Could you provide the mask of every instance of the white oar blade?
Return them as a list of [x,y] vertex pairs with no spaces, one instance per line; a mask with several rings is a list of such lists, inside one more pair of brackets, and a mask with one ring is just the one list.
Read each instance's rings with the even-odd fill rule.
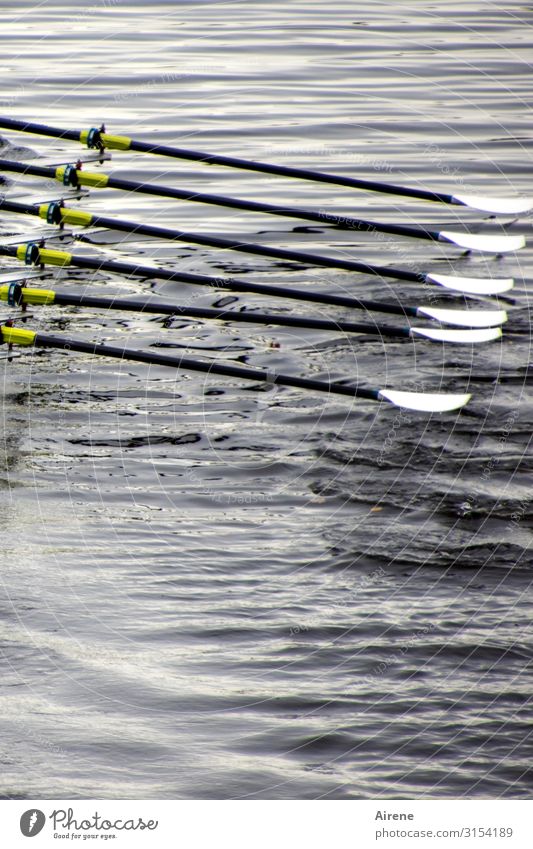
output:
[[521,235],[513,236],[486,235],[457,233],[450,231],[441,231],[439,234],[439,241],[449,242],[468,250],[475,250],[499,254],[518,250],[526,246],[525,238]]
[[479,278],[468,278],[437,274],[428,274],[426,277],[426,282],[433,282],[446,288],[470,294],[483,295],[496,295],[501,294],[513,288],[514,282],[513,278],[501,279]]
[[428,307],[418,307],[417,310],[418,315],[427,317],[443,323],[455,325],[463,327],[480,328],[499,326],[507,321],[507,312],[504,310],[452,310]]
[[476,344],[495,340],[502,336],[502,332],[500,328],[490,328],[461,330],[440,328],[424,328],[412,327],[410,330],[410,336],[420,336],[435,341],[448,342],[458,344]]
[[530,212],[533,208],[533,198],[495,198],[473,195],[453,195],[453,202],[462,205],[478,210],[496,214],[509,215],[513,215]]
[[423,393],[387,390],[380,390],[378,395],[382,398],[399,407],[424,412],[449,412],[463,407],[471,398],[471,394],[453,394]]

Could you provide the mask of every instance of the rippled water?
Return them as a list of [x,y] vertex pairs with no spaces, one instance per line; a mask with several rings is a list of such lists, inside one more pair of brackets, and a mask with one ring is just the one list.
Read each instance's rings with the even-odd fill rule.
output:
[[[58,352],[23,354],[4,369],[1,490],[2,797],[62,798],[525,798],[531,792],[531,470],[531,392],[528,278],[532,248],[504,257],[464,256],[454,247],[336,231],[289,220],[95,189],[85,206],[117,216],[387,264],[475,276],[516,277],[504,341],[474,349],[295,330],[181,320],[168,329],[158,317],[57,308],[33,309],[31,327],[141,348],[160,343],[203,356],[331,379],[352,378],[374,386],[472,391],[474,401],[460,414],[428,417],[366,402],[277,389]],[[413,185],[502,195],[531,194],[531,4],[513,2],[382,3],[318,2],[49,2],[0,6],[3,39],[1,113],[75,129],[105,121],[111,133]],[[114,154],[112,173],[183,187],[436,227],[463,223],[500,233],[500,225],[468,210],[136,154]],[[116,236],[74,249],[210,274],[242,274],[253,280],[417,304],[453,299],[411,284],[271,262],[236,253]],[[157,292],[182,303],[227,304],[316,316],[313,306],[243,295],[233,296],[179,283],[155,284]],[[142,296],[154,283],[73,271],[61,274],[61,288]],[[53,158],[78,147],[50,139],[4,133],[8,156]],[[3,234],[39,226],[3,215]],[[528,220],[504,222],[510,233],[529,233]],[[41,181],[26,179],[27,191],[47,193]],[[359,318],[325,307],[331,318]]]

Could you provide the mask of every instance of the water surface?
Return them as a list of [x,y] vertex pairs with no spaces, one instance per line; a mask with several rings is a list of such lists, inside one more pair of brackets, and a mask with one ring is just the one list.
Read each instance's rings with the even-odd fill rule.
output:
[[[1,501],[2,796],[6,798],[528,798],[531,790],[531,419],[529,301],[530,248],[506,257],[463,255],[451,246],[332,230],[288,219],[95,189],[85,207],[119,217],[392,265],[474,276],[516,277],[504,341],[476,348],[182,319],[169,328],[158,317],[55,307],[32,311],[32,328],[142,348],[162,344],[193,355],[326,379],[353,379],[370,386],[473,392],[473,401],[461,414],[427,417],[368,402],[283,390],[59,352],[24,353],[3,370]],[[365,3],[279,2],[45,2],[0,6],[3,37],[1,113],[75,129],[106,123],[110,133],[424,187],[498,195],[531,194],[531,6],[520,2]],[[138,154],[116,153],[106,169],[117,175],[205,191],[448,229],[464,224],[497,234],[502,225],[467,210]],[[211,274],[244,275],[251,280],[416,304],[463,304],[452,296],[392,280],[303,267],[192,246],[116,236],[74,245],[76,251]],[[76,272],[60,273],[58,287],[126,296],[156,292],[178,302],[316,315],[317,307],[190,286]],[[3,157],[75,157],[75,144],[5,132]],[[3,234],[39,228],[36,223],[5,215],[0,223]],[[51,194],[42,181],[27,178],[8,191]],[[525,219],[504,222],[510,233],[530,232]],[[323,307],[321,314],[344,320],[361,316]]]

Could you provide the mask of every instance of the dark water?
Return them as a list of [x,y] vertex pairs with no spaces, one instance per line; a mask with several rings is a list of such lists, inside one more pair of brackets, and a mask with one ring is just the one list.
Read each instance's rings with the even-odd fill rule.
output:
[[[142,348],[159,342],[203,356],[329,379],[350,378],[375,386],[473,392],[473,402],[460,414],[427,417],[364,401],[331,400],[285,388],[267,392],[233,381],[53,352],[24,354],[3,370],[1,545],[2,736],[0,793],[5,797],[194,798],[527,798],[532,789],[531,680],[532,411],[528,289],[531,248],[506,257],[464,256],[452,247],[302,226],[300,222],[95,189],[85,206],[117,216],[391,264],[473,276],[516,277],[504,340],[476,349],[260,327],[181,321],[166,329],[157,317],[59,308],[33,309],[32,327]],[[531,5],[526,3],[440,2],[232,2],[228,3],[50,2],[36,6],[24,0],[14,8],[2,3],[2,113],[66,127],[85,128],[105,120],[111,132],[203,149],[440,189],[504,195],[531,194]],[[116,153],[111,165],[115,174],[207,191],[440,227],[465,223],[499,233],[501,226],[474,212],[148,156]],[[235,253],[113,236],[102,248],[81,244],[75,249],[206,273],[246,274],[249,279],[419,304],[452,299],[410,284],[270,262]],[[149,293],[151,282],[63,272],[62,288],[129,295]],[[54,157],[79,148],[53,140],[5,133],[9,155]],[[205,306],[227,302],[227,294],[170,282],[155,287],[170,299]],[[233,305],[316,315],[316,308],[242,294]],[[38,225],[2,217],[4,234]],[[529,232],[529,220],[505,221],[509,233]],[[320,311],[334,318],[359,318],[333,308]],[[27,179],[28,191],[46,193],[42,182]]]

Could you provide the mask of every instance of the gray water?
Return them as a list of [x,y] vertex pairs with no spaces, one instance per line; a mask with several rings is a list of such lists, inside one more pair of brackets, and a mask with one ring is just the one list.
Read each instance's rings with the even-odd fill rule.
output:
[[[475,348],[181,319],[168,329],[158,317],[53,307],[31,309],[31,328],[140,348],[164,344],[166,349],[318,378],[357,380],[368,386],[473,392],[473,401],[460,413],[432,417],[401,412],[387,405],[266,387],[59,352],[24,353],[2,369],[1,570],[1,797],[203,799],[528,798],[532,787],[531,676],[532,412],[528,290],[531,248],[504,257],[465,255],[451,246],[332,230],[287,219],[94,189],[84,207],[116,216],[392,265],[474,276],[516,277],[504,340]],[[105,120],[109,133],[418,186],[498,195],[531,194],[531,4],[520,2],[301,2],[21,2],[1,5],[2,114],[64,127],[88,128]],[[468,210],[138,154],[116,153],[106,169],[124,177],[439,228],[465,225],[501,233],[501,224]],[[397,281],[303,267],[194,246],[96,234],[75,251],[213,274],[245,275],[251,280],[395,301],[460,305],[462,299]],[[47,276],[46,286],[124,296],[156,292],[178,302],[317,315],[312,305],[76,271]],[[5,156],[21,158],[76,156],[80,146],[42,137],[3,132]],[[2,234],[38,229],[38,223],[3,215]],[[51,189],[28,177],[23,183],[36,199]],[[529,233],[529,220],[504,221],[509,233]],[[362,319],[346,310],[321,308],[330,318]]]

